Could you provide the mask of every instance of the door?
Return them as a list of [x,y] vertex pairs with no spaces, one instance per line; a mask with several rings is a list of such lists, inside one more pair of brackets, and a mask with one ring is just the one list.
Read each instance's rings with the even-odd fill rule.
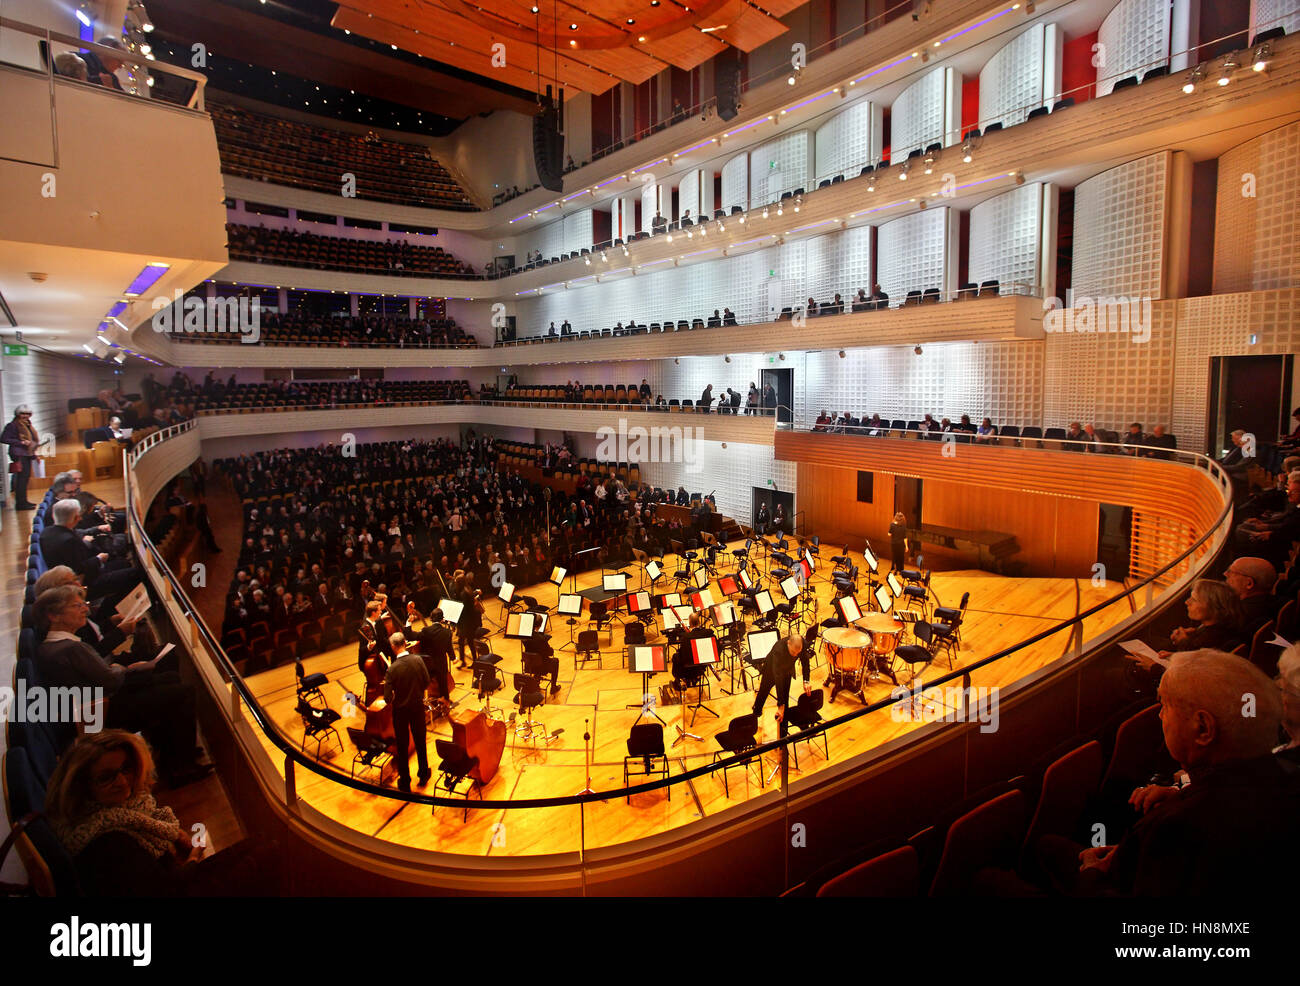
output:
[[1230,432],[1241,429],[1255,436],[1258,444],[1272,443],[1279,435],[1289,431],[1293,355],[1268,356],[1229,356],[1213,358],[1211,370],[1211,423],[1212,454],[1218,456],[1231,445]]
[[793,368],[785,369],[761,370],[760,387],[770,384],[775,390],[778,422],[789,424],[792,420],[793,394]]
[[1130,554],[1130,544],[1132,517],[1132,508],[1112,504],[1100,503],[1099,508],[1098,541],[1097,558],[1104,570],[1099,574],[1108,581],[1122,580],[1128,577]]
[[[794,507],[794,492],[783,492],[772,486],[751,487],[751,525],[758,531],[758,520],[761,506],[767,506],[767,515],[770,520],[775,518],[777,504],[783,505],[786,520],[783,526],[784,533],[791,533],[793,529]],[[765,531],[760,529],[759,533],[774,533],[775,527],[769,522]]]

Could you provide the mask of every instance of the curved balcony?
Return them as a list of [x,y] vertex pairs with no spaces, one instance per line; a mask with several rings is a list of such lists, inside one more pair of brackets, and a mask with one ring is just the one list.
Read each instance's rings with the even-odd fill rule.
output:
[[[936,809],[1024,768],[1027,751],[1044,750],[1102,725],[1131,699],[1113,643],[1134,635],[1178,600],[1183,589],[1211,564],[1225,540],[1231,515],[1231,485],[1215,463],[1183,453],[1174,461],[1121,462],[1127,481],[1106,487],[1111,502],[1151,503],[1177,489],[1194,529],[1191,543],[1164,543],[1158,570],[1143,579],[1092,591],[1072,580],[1036,586],[1026,606],[998,594],[999,607],[975,601],[983,590],[971,581],[972,609],[997,608],[996,623],[966,625],[971,645],[950,670],[937,665],[924,675],[919,707],[910,691],[872,692],[828,706],[822,723],[798,735],[761,741],[755,752],[773,783],[764,786],[733,756],[715,762],[711,743],[669,749],[673,769],[668,779],[622,785],[622,742],[642,688],[637,676],[625,671],[576,672],[614,677],[611,686],[592,679],[584,708],[541,707],[566,729],[563,742],[538,750],[520,741],[508,747],[498,781],[470,802],[418,792],[406,794],[349,776],[345,755],[332,766],[304,753],[292,712],[293,680],[288,667],[245,680],[199,617],[188,588],[164,563],[139,523],[142,506],[200,452],[200,429],[192,422],[150,437],[128,456],[131,530],[146,572],[190,648],[201,686],[204,730],[241,809],[286,846],[295,892],[689,894],[723,886],[731,893],[777,894],[831,861],[850,818],[856,841],[905,836],[931,821]],[[999,447],[980,462],[982,481],[1020,488],[1024,475],[1041,473],[1042,456],[1056,456],[1058,480],[1086,484],[1095,458]],[[784,451],[811,458],[858,453],[839,444]],[[951,604],[961,584],[935,573],[933,591]],[[791,853],[790,824],[803,824],[808,847]],[[693,728],[681,708],[662,708],[667,724]],[[925,459],[931,450],[915,442],[909,451]],[[828,756],[810,752],[825,737]],[[596,735],[589,754],[583,731]],[[719,772],[730,767],[729,789]]]

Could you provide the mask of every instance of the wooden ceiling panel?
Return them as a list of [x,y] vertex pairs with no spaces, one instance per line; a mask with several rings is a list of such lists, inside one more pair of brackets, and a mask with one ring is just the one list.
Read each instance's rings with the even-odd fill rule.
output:
[[[713,23],[727,26],[711,33],[742,51],[749,52],[788,31],[787,26],[775,18],[752,7],[743,0],[732,0],[711,19]],[[700,25],[705,28],[711,25]]]
[[637,45],[637,47],[649,52],[680,69],[691,70],[727,48],[726,44],[709,34],[702,33],[697,29],[691,28],[665,38]]
[[[339,6],[332,25],[424,56],[532,92],[539,90],[535,48],[527,57],[510,59],[511,39],[492,36],[481,27],[448,14],[439,17],[408,3],[405,20],[396,22],[349,7]],[[569,99],[583,91],[598,94],[608,90],[620,80],[613,74],[599,71],[563,56],[558,59],[558,77],[556,56],[548,53],[540,65],[541,87],[548,83],[565,87]],[[505,66],[492,66],[491,46],[496,40],[507,44],[507,62]]]
[[782,17],[798,9],[806,4],[809,0],[746,0],[750,5],[767,13],[774,17]]

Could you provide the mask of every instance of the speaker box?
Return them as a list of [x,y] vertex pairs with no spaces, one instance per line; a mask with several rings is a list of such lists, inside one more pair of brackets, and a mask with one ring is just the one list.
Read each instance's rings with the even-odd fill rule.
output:
[[728,58],[718,58],[715,62],[715,97],[719,117],[726,122],[737,116],[739,108],[741,73],[741,54],[733,49]]
[[554,105],[546,105],[533,120],[533,139],[535,164],[541,186],[551,191],[558,192],[563,191],[563,138],[560,132],[559,115]]

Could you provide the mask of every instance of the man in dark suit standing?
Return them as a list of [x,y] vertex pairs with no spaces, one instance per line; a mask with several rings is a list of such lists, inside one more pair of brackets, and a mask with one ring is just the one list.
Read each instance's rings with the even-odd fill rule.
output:
[[754,715],[760,715],[770,692],[775,688],[778,707],[776,717],[780,727],[780,735],[785,736],[787,731],[786,718],[790,688],[793,680],[796,662],[800,663],[804,684],[804,694],[811,694],[810,659],[802,637],[796,633],[780,639],[769,652],[763,663],[762,676],[753,706]]
[[431,622],[420,633],[418,639],[420,653],[430,677],[438,683],[445,704],[450,706],[451,678],[449,669],[453,654],[453,641],[451,627],[445,623],[443,611],[439,608],[433,611],[430,617]]
[[422,659],[409,650],[403,633],[393,633],[387,642],[397,656],[387,671],[384,681],[384,699],[391,711],[397,749],[398,789],[408,793],[411,787],[409,769],[410,744],[414,743],[418,767],[417,781],[422,786],[427,783],[431,776],[427,755],[424,696],[430,680],[429,673]]

